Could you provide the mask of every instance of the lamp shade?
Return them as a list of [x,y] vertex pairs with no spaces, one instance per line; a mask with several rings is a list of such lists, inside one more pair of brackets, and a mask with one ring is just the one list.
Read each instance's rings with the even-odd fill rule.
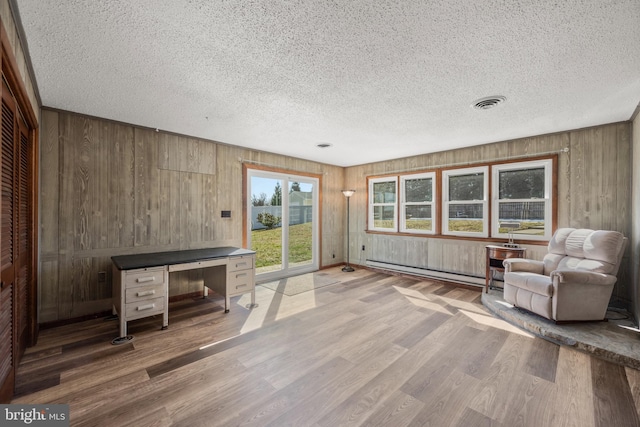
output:
[[348,198],[352,196],[355,192],[355,190],[342,190],[342,193]]

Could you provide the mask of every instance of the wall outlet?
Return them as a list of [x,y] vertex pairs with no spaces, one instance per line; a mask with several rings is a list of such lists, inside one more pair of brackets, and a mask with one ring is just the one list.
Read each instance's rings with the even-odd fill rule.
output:
[[365,251],[365,245],[362,245],[362,251]]
[[335,258],[335,254],[332,254],[332,258]]
[[107,278],[107,276],[106,271],[102,271],[98,272],[98,283],[102,283],[106,282]]

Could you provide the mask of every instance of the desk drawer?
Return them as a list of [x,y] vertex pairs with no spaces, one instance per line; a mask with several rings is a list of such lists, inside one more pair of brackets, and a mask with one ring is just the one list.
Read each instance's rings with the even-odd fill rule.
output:
[[230,272],[227,275],[227,292],[229,296],[232,296],[250,292],[254,289],[254,269],[240,271]]
[[125,306],[126,319],[131,320],[164,313],[165,304],[165,297],[159,297],[157,298],[149,299],[127,304]]
[[163,283],[159,285],[151,286],[135,286],[125,289],[125,303],[127,304],[156,298],[165,296],[165,287]]
[[168,266],[169,272],[174,272],[188,270],[206,268],[218,266],[223,266],[227,264],[227,260],[225,257],[220,259],[216,259],[200,261],[171,265]]
[[125,287],[127,288],[141,286],[159,285],[164,283],[164,267],[155,267],[157,268],[140,269],[127,271],[125,277]]
[[249,269],[254,269],[254,256],[242,256],[240,257],[230,257],[228,262],[227,271],[231,272]]

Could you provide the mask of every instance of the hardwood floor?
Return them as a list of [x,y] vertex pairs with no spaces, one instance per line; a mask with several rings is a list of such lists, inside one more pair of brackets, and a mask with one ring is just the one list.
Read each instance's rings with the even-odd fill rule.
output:
[[490,315],[480,304],[480,292],[427,281],[420,281],[359,269],[353,273],[343,273],[337,268],[315,273],[334,277],[339,283],[290,297],[259,286],[256,294],[259,307],[251,311],[244,308],[249,295],[234,299],[230,314],[223,314],[223,300],[214,296],[171,304],[168,330],[160,331],[160,317],[131,322],[129,330],[136,340],[116,347],[109,343],[118,333],[117,322],[99,319],[42,331],[37,346],[26,351],[17,376],[18,394],[12,403],[70,403],[72,426],[216,426],[239,425],[272,426],[565,426],[639,426],[640,373],[534,337]]

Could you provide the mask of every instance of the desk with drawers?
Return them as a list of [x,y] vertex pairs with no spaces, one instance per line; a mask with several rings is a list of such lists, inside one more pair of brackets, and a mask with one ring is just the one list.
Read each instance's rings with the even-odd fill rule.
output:
[[251,307],[255,307],[255,251],[233,247],[212,248],[125,255],[112,257],[113,269],[113,315],[118,314],[120,335],[113,343],[125,342],[133,338],[127,336],[127,322],[133,320],[159,314],[163,315],[162,329],[168,328],[168,301],[169,273],[194,269],[203,269],[204,283],[203,294],[207,296],[207,287],[225,297],[225,312],[229,311],[230,297],[251,292]]

